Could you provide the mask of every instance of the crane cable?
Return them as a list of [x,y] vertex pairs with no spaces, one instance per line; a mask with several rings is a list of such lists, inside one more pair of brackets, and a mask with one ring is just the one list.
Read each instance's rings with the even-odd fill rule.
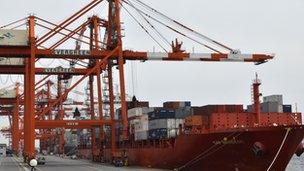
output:
[[13,30],[14,30],[25,25],[27,25],[27,22],[20,24],[10,29]]
[[145,20],[148,25],[150,25],[151,28],[156,32],[158,36],[164,40],[170,47],[171,45],[171,43],[160,33],[161,32],[157,30],[153,24],[152,26],[152,23],[141,13],[140,12],[132,3],[131,1],[127,0],[128,2],[131,6],[132,7],[136,10],[139,15]]
[[16,80],[15,82],[12,77],[14,76],[12,75],[7,76],[9,77],[11,83],[14,84],[18,81]]
[[139,0],[134,0],[139,4],[144,7],[152,11],[153,12],[158,14],[164,18],[172,22],[189,31],[204,39],[205,39],[205,40],[217,45],[218,46],[219,46],[230,51],[233,51],[233,49],[221,43],[218,43],[220,42],[214,40],[209,37],[198,32],[188,27],[173,19],[167,16],[161,12],[151,7],[145,3]]
[[46,65],[44,64],[42,64],[41,60],[38,60],[38,62],[41,66],[46,67],[47,67],[51,66],[54,62],[55,59],[52,59],[50,63]]
[[132,87],[132,92],[134,97],[136,94],[136,90],[135,90],[137,86],[136,83],[137,85],[137,80],[135,78],[137,74],[136,67],[135,69],[136,65],[135,61],[131,61],[131,73]]
[[15,21],[3,26],[0,26],[0,29],[3,29],[4,28],[15,24],[27,19],[27,17],[20,19],[16,21]]
[[120,3],[123,8],[135,21],[150,37],[152,39],[159,45],[157,46],[160,46],[164,51],[168,53],[168,51],[157,41],[145,27],[131,14],[129,10],[125,8],[121,2]]
[[[152,16],[137,8],[137,10],[141,12],[143,14],[160,24],[177,33],[197,43],[215,52],[222,54],[222,52],[221,52],[218,50],[217,50],[214,48],[201,42],[200,42],[197,40],[177,30],[161,21]],[[129,4],[124,0],[124,2],[130,6],[130,4]]]
[[6,80],[5,83],[2,79],[2,76],[0,74],[0,80],[1,84],[7,84],[9,80],[8,76],[6,76]]

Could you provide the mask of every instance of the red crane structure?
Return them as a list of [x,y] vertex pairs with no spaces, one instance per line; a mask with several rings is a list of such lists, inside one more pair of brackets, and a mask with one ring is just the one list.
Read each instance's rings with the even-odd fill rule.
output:
[[[21,137],[19,131],[19,115],[23,115],[24,123],[23,132],[24,144],[23,153],[26,162],[35,157],[35,141],[37,137],[35,129],[40,130],[40,136],[47,134],[54,135],[46,130],[60,128],[61,133],[60,142],[62,151],[63,139],[63,129],[92,129],[92,150],[96,151],[98,143],[101,152],[105,137],[103,129],[105,125],[111,127],[111,154],[114,155],[118,152],[116,147],[115,124],[121,122],[122,128],[121,137],[123,142],[128,140],[128,127],[124,64],[129,60],[147,61],[151,60],[166,61],[193,61],[224,62],[228,61],[235,62],[249,62],[260,64],[272,59],[274,55],[258,54],[243,54],[238,50],[233,49],[214,40],[170,18],[139,0],[92,0],[81,9],[59,24],[55,24],[49,21],[33,15],[1,27],[4,31],[8,32],[17,28],[26,20],[27,44],[22,45],[6,44],[0,43],[0,56],[7,60],[17,58],[25,61],[20,65],[1,65],[0,74],[24,75],[24,95],[17,93],[16,99],[7,101],[3,100],[1,103],[14,104],[12,134],[13,151],[18,152],[20,148],[19,144]],[[129,50],[124,49],[122,30],[121,12],[124,8],[127,12],[152,39],[162,48],[165,52],[149,52]],[[89,78],[90,104],[91,120],[65,120],[63,103],[67,100],[68,95],[87,78]],[[171,46],[171,50],[166,49],[132,13],[129,9],[133,9],[160,39],[167,40],[153,24],[159,24],[179,35],[196,43],[212,51],[212,53],[189,53],[182,50],[182,43],[167,41],[163,41]],[[122,121],[115,120],[114,112],[113,67],[117,68],[119,72],[119,80]],[[109,92],[110,118],[104,117],[103,111],[102,82],[101,76],[102,72],[107,72]],[[96,16],[92,16],[82,23],[75,27],[81,17],[100,4],[107,6],[108,12],[107,20]],[[45,59],[65,60],[70,62],[72,67],[68,68],[59,67],[55,68],[41,68],[36,66],[38,61]],[[48,78],[53,75],[58,77],[58,88],[56,97],[51,98],[50,85]],[[48,87],[46,91],[47,99],[45,104],[38,103],[38,95],[41,88],[46,85]],[[70,39],[78,42],[75,49],[66,49],[62,48]],[[94,112],[94,88],[95,84],[97,88],[98,112]],[[94,130],[100,128],[100,142],[96,142]],[[65,80],[69,80],[73,77],[75,81],[65,88],[62,84]],[[35,31],[42,28],[46,33],[38,36]],[[87,45],[89,49],[81,50],[80,43]],[[43,79],[37,80],[37,75],[44,75]],[[89,36],[85,35],[85,29],[89,29]],[[101,29],[105,33],[102,40]],[[55,111],[57,117],[51,117]],[[16,92],[20,88],[17,84]],[[25,112],[20,112],[21,107]]]

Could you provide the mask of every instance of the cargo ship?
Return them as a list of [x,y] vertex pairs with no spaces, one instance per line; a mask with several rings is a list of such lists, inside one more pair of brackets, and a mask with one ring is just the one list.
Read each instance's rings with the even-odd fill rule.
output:
[[[120,160],[129,165],[143,166],[150,168],[157,168],[173,170],[192,171],[210,170],[211,171],[271,171],[284,171],[295,152],[299,157],[304,152],[302,142],[304,135],[304,128],[301,113],[296,112],[292,113],[292,106],[283,104],[283,99],[282,95],[273,95],[264,97],[262,103],[260,102],[261,96],[259,89],[261,84],[260,80],[256,77],[253,82],[252,86],[253,90],[252,95],[253,104],[244,109],[243,105],[219,105],[191,106],[191,102],[165,102],[162,107],[149,107],[148,102],[139,102],[134,97],[132,102],[128,102],[129,134],[129,140],[125,141],[119,141],[120,137],[116,137],[118,150],[121,154],[122,158],[113,158],[109,148],[102,149],[104,160],[116,163]],[[79,148],[78,155],[84,158],[92,158],[91,148]],[[117,126],[117,132],[119,132],[121,127]],[[119,110],[116,111],[119,119]]]

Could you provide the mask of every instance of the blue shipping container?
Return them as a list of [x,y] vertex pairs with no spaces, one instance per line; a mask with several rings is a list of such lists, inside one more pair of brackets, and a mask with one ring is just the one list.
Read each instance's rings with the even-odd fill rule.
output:
[[185,107],[191,107],[191,102],[190,101],[186,101],[185,103]]
[[176,118],[175,117],[175,110],[169,109],[159,109],[161,110],[156,110],[152,112],[151,112],[148,114],[149,118],[149,120],[160,119]]
[[283,112],[286,113],[292,113],[292,105],[283,105]]
[[165,128],[161,129],[159,129],[149,130],[149,137],[148,135],[149,139],[155,140],[158,139],[166,139],[168,136],[167,129]]

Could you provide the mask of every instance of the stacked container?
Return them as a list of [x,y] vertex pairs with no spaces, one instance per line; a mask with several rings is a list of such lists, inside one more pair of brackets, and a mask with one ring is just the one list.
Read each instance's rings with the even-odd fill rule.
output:
[[[267,96],[263,97],[263,101],[260,106],[261,106],[261,112],[264,113],[281,113],[285,112],[287,113],[291,113],[291,107],[290,105],[283,105],[283,96],[281,95],[269,95],[271,96]],[[247,111],[250,112],[254,112],[254,108],[253,105],[248,105],[247,107]],[[284,111],[284,106],[285,106],[285,110]]]
[[267,96],[263,97],[263,102],[277,102],[277,103],[282,105],[283,103],[283,95],[269,95],[271,96]]
[[203,124],[203,117],[200,115],[192,115],[194,116],[190,116],[185,119],[185,126],[202,126]]
[[158,109],[154,111],[149,113],[149,120],[162,119],[175,118],[175,110],[173,109]]
[[163,128],[159,129],[149,130],[149,139],[154,140],[164,139],[175,138],[178,134],[178,130],[174,129],[170,129]]
[[281,95],[269,95],[271,96],[267,96],[263,97],[263,103],[261,105],[261,111],[265,113],[272,113],[270,112],[277,113],[282,113],[283,111],[283,96]]
[[184,121],[183,119],[158,119],[154,120],[150,120],[149,123],[149,127],[150,131],[152,129],[160,129],[164,128],[169,129],[174,129],[179,128],[179,125],[181,125],[185,122]]
[[136,107],[138,108],[133,108],[128,110],[128,118],[132,118],[139,117],[144,114],[148,114],[150,112],[154,111],[154,108],[146,107]]
[[186,107],[175,109],[175,117],[179,119],[183,119],[191,115],[192,114],[191,109],[191,107],[190,106],[186,106]]
[[173,109],[181,108],[186,107],[191,107],[191,102],[189,101],[182,101],[184,102],[178,101],[167,101],[169,102],[164,102],[163,105],[164,108]]
[[195,115],[211,115],[213,113],[240,113],[244,112],[243,105],[207,105],[205,106],[197,107],[193,107],[192,110],[192,114]]
[[264,113],[282,113],[283,111],[283,105],[278,102],[265,102],[261,103],[261,112]]
[[184,124],[184,119],[180,119],[176,118],[176,111],[173,109],[166,109],[162,108],[164,109],[159,109],[149,113],[149,134],[148,138],[152,140],[173,138],[177,136],[179,132],[179,127]]
[[134,126],[134,135],[135,141],[143,140],[147,140],[148,139],[149,123],[148,114],[144,114],[139,117],[139,122],[137,122]]
[[130,131],[131,135],[133,132],[134,134],[135,141],[148,139],[148,130],[149,130],[148,126],[149,122],[148,117],[148,113],[154,111],[154,108],[144,107],[136,107],[138,108],[133,108],[128,110],[128,117],[130,125]]
[[286,113],[292,113],[292,105],[283,105],[283,112]]
[[164,108],[157,108],[141,107],[133,108],[128,110],[128,117],[130,125],[130,133],[135,135],[134,136],[135,141],[145,140],[149,139],[153,140],[160,139],[165,139],[172,138],[176,137],[179,133],[179,129],[184,123],[184,118],[191,115],[191,102],[166,102],[163,104]]

